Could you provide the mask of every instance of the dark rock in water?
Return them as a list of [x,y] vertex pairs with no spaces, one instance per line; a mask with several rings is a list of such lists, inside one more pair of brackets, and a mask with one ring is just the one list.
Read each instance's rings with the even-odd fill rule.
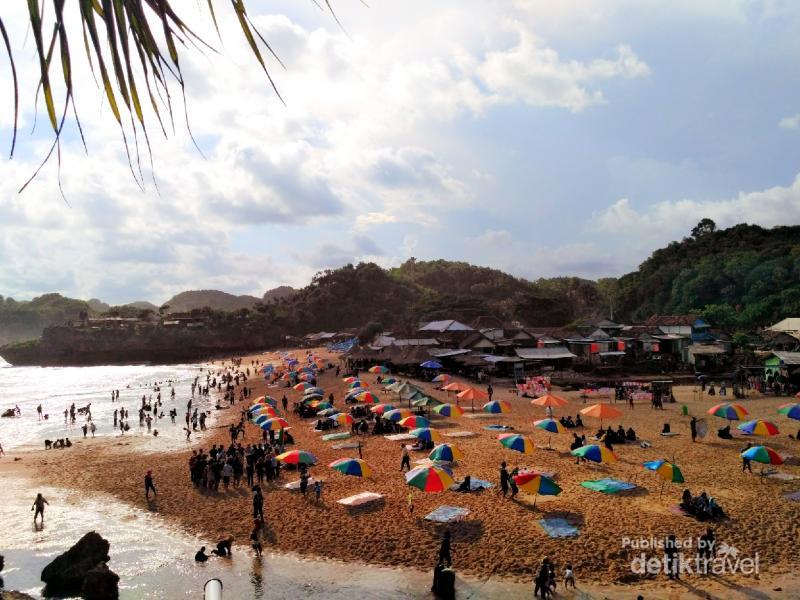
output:
[[93,531],[86,534],[74,545],[64,553],[57,557],[42,570],[41,579],[46,583],[45,595],[66,596],[73,596],[81,593],[87,573],[100,564],[106,563],[109,559],[108,554],[110,543]]
[[113,600],[118,598],[118,588],[119,576],[109,569],[106,563],[100,563],[87,573],[83,582],[82,597],[86,600]]
[[1,573],[4,568],[4,558],[1,554],[0,557],[0,571]]

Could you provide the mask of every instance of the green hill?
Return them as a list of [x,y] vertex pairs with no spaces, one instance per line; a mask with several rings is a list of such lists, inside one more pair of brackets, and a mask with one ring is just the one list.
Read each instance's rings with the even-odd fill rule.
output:
[[169,306],[168,312],[189,312],[194,309],[210,308],[217,311],[232,312],[245,308],[251,309],[261,300],[253,296],[243,295],[239,296],[216,290],[183,291],[168,300],[163,304]]

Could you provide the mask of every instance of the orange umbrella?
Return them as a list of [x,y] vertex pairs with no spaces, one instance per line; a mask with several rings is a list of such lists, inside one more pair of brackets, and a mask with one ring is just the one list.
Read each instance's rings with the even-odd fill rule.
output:
[[601,421],[601,428],[603,419],[608,419],[622,416],[622,412],[613,406],[603,403],[597,403],[585,408],[580,411],[581,414],[590,417],[599,418]]
[[546,407],[550,407],[554,408],[568,405],[568,401],[558,396],[549,393],[545,395],[530,401],[532,405]]
[[442,387],[443,390],[448,391],[452,391],[461,392],[471,388],[469,386],[460,382],[452,382]]
[[482,402],[488,399],[488,394],[476,388],[468,387],[456,395],[459,400],[470,400],[472,403],[472,409],[474,413],[474,407],[475,399]]

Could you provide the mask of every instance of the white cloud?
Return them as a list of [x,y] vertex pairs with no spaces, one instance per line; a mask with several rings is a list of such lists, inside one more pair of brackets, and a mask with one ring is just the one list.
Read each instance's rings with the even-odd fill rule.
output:
[[500,245],[506,245],[512,242],[513,240],[511,233],[504,229],[488,229],[474,238],[474,240],[491,246]]
[[786,117],[780,120],[779,125],[781,128],[793,130],[800,129],[800,112],[792,116]]

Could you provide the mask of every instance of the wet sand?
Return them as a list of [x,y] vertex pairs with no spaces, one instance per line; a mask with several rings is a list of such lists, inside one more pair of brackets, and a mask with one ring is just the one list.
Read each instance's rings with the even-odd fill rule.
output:
[[[504,499],[493,490],[472,494],[424,494],[414,489],[414,513],[409,515],[406,500],[408,489],[400,472],[400,444],[377,436],[362,436],[364,458],[375,472],[368,480],[340,475],[325,465],[338,458],[358,455],[355,450],[336,450],[312,430],[313,422],[288,415],[297,448],[313,452],[320,460],[311,475],[325,480],[322,505],[276,486],[265,488],[265,512],[268,544],[274,550],[374,564],[430,569],[434,563],[444,526],[424,521],[423,516],[443,503],[471,510],[466,521],[449,526],[453,534],[455,569],[479,577],[504,577],[528,582],[543,557],[554,559],[561,575],[565,564],[572,562],[580,588],[605,597],[601,584],[616,584],[609,597],[624,597],[646,589],[645,597],[676,598],[694,594],[704,597],[786,597],[799,587],[790,579],[800,561],[797,540],[800,504],[783,499],[782,493],[800,490],[800,480],[784,483],[742,473],[738,452],[749,439],[720,440],[714,433],[726,422],[704,414],[706,409],[723,398],[697,398],[690,387],[675,389],[678,402],[658,411],[639,403],[633,410],[618,404],[624,415],[610,424],[634,427],[640,437],[653,443],[650,449],[628,444],[617,448],[621,461],[607,467],[576,465],[567,452],[572,435],[551,436],[553,451],[538,449],[528,457],[500,447],[496,433],[482,429],[489,423],[503,423],[547,446],[547,434],[533,428],[532,421],[544,417],[544,410],[496,385],[495,398],[511,401],[513,413],[485,418],[434,418],[434,425],[443,431],[473,431],[477,436],[454,440],[466,456],[455,468],[457,479],[467,474],[497,483],[499,463],[556,472],[562,495],[537,501],[523,492],[514,500]],[[187,466],[190,450],[141,454],[134,439],[95,440],[78,443],[71,451],[27,454],[23,459],[24,469],[44,482],[89,493],[106,492],[132,505],[156,512],[168,522],[212,541],[230,532],[243,543],[252,525],[250,495],[244,488],[216,493],[200,492],[190,485]],[[698,537],[708,525],[669,512],[669,507],[678,503],[684,485],[662,484],[655,474],[640,469],[641,461],[672,457],[683,471],[687,486],[695,495],[704,490],[716,498],[732,518],[714,525],[718,543],[724,541],[745,556],[759,555],[760,578],[729,575],[717,578],[690,577],[690,584],[669,583],[664,575],[643,577],[631,574],[631,562],[641,551],[622,547],[622,538],[662,538],[672,532],[680,538]],[[752,415],[772,420],[782,429],[780,435],[765,442],[783,454],[800,454],[800,443],[787,438],[799,425],[776,414],[776,407],[788,399],[755,397],[742,401]],[[550,539],[536,523],[539,518],[563,516],[580,526],[580,537],[573,539]],[[579,486],[581,481],[608,477],[634,482],[638,490],[620,495],[605,495]],[[364,490],[384,494],[385,502],[375,508],[350,512],[334,501]],[[707,418],[711,434],[704,441],[691,444],[687,417],[680,416],[680,405],[686,403],[691,414]],[[345,385],[330,369],[317,382],[341,404]],[[142,478],[146,469],[153,469],[160,496],[148,505],[143,496]],[[284,391],[292,402],[302,394],[281,388],[267,389],[263,381],[252,378],[248,384],[279,399]],[[209,431],[196,445],[208,449],[212,443],[228,443],[225,427]],[[584,405],[576,393],[565,393],[571,403],[555,415],[574,415]],[[239,417],[239,405],[222,413],[220,424]],[[680,435],[668,438],[658,435],[665,421]],[[260,430],[248,425],[246,443],[260,440]],[[598,422],[585,418],[587,436],[597,430]],[[800,476],[797,465],[783,465],[781,471]],[[445,400],[448,395],[422,383],[435,397]],[[296,478],[284,470],[282,483]],[[412,453],[412,462],[425,457],[424,453]],[[385,393],[387,401],[397,400],[396,395]],[[372,384],[376,376],[363,374]]]

